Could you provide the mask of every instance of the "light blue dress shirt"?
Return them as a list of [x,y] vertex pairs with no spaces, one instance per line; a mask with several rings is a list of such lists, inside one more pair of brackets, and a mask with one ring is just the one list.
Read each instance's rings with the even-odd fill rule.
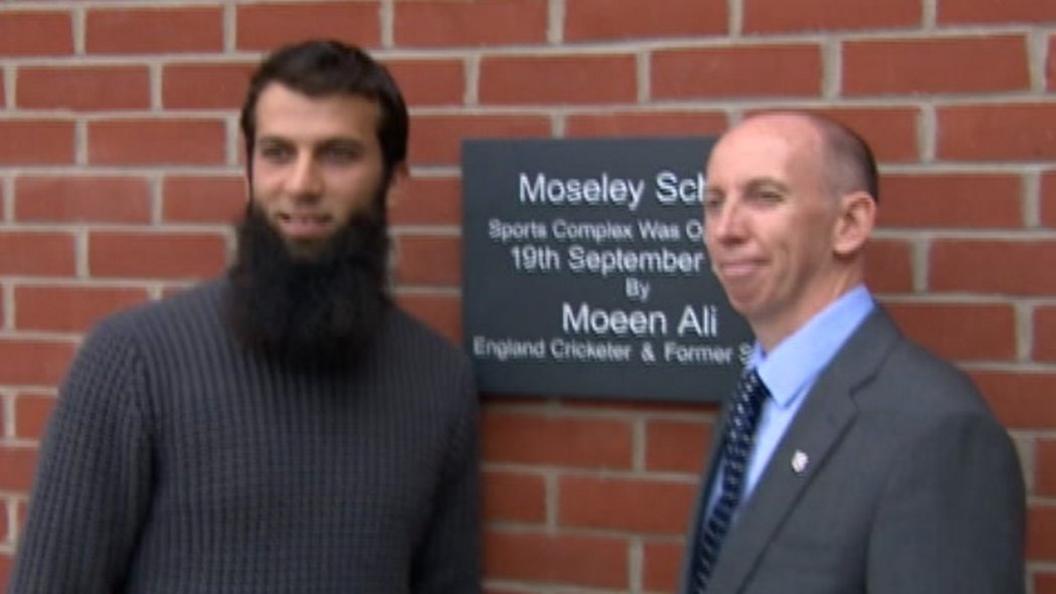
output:
[[[747,501],[778,445],[819,375],[851,335],[874,308],[873,298],[864,285],[859,285],[839,298],[809,320],[805,325],[783,340],[769,353],[765,353],[757,341],[748,363],[748,367],[755,367],[772,395],[764,402],[746,475],[742,502]],[[721,464],[709,498],[709,511],[719,497],[722,481]]]

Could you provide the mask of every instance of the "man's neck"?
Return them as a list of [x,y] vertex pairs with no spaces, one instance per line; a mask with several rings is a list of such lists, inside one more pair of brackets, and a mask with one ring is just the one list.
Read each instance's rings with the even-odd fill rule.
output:
[[850,291],[864,282],[863,275],[855,274],[840,279],[822,291],[816,291],[812,298],[804,301],[798,310],[786,312],[780,312],[769,318],[748,321],[758,341],[765,352],[770,352],[786,338],[794,333],[806,324],[819,313]]

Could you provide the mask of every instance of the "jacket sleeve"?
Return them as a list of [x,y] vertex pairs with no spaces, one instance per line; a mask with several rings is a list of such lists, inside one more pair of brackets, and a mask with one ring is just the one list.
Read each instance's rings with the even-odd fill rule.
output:
[[869,547],[866,591],[881,594],[1012,594],[1024,592],[1024,552],[1025,494],[1018,458],[1005,430],[990,417],[972,413],[947,416],[934,423],[904,447],[883,495],[874,520]]
[[112,326],[103,325],[91,335],[79,351],[66,378],[42,444],[26,525],[21,537],[9,590],[11,594],[107,593],[120,589],[150,499],[151,483],[151,444],[145,416],[141,404],[144,383],[139,362],[129,341],[120,336]]
[[478,399],[468,362],[462,368],[458,398],[460,403],[453,423],[442,472],[433,504],[433,512],[423,542],[416,552],[411,577],[413,594],[480,593],[480,541]]

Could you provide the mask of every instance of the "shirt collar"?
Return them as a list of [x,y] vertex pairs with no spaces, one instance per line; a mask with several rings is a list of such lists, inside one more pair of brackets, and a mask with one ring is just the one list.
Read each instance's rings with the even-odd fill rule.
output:
[[770,353],[764,353],[758,340],[755,344],[749,365],[755,367],[777,405],[784,408],[821,372],[852,333],[874,308],[874,302],[871,295],[864,285],[860,284],[827,306],[796,331],[778,344]]

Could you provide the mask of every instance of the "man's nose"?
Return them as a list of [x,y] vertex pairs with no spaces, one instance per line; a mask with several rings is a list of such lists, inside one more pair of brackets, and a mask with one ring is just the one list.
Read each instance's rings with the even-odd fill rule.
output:
[[310,197],[317,196],[322,193],[322,177],[318,165],[312,155],[299,155],[295,162],[288,181],[288,189],[290,193],[296,196]]
[[735,241],[743,237],[744,230],[742,213],[738,204],[734,201],[728,201],[721,206],[707,213],[705,218],[707,234],[717,241],[726,242]]

